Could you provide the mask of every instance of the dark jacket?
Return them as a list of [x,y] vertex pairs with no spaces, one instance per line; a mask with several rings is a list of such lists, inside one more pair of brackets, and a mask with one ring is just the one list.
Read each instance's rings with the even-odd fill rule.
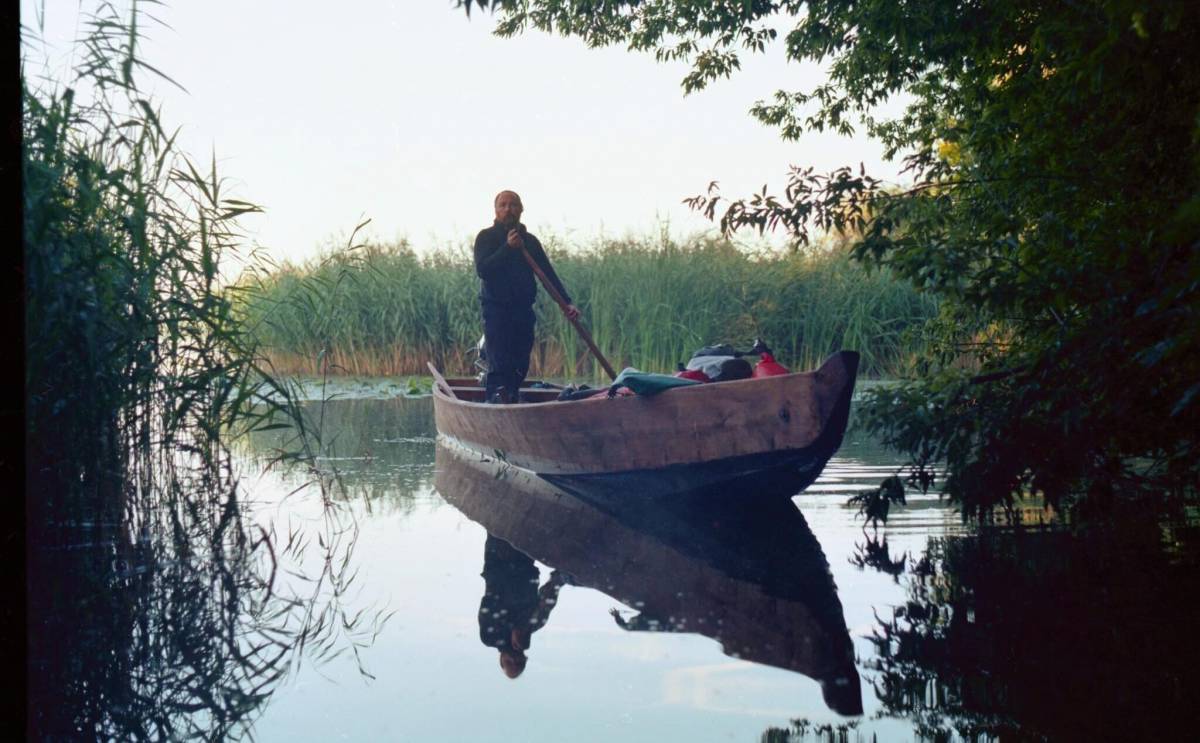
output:
[[[495,224],[480,231],[474,243],[474,260],[476,271],[482,281],[479,295],[482,302],[525,307],[532,306],[536,297],[537,280],[520,251],[511,249],[507,245],[508,227]],[[524,232],[524,243],[527,250],[568,304],[572,301],[552,267],[541,244],[532,234]]]

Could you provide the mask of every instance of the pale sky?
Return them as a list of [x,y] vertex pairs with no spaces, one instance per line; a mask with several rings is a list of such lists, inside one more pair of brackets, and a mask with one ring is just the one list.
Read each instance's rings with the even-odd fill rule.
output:
[[[168,126],[181,126],[182,149],[206,164],[213,152],[235,195],[262,205],[267,211],[242,223],[253,242],[278,259],[304,260],[369,218],[365,236],[388,241],[406,236],[419,251],[466,243],[492,219],[492,197],[509,187],[522,195],[530,228],[584,245],[598,235],[655,234],[664,220],[678,236],[712,227],[679,202],[718,180],[726,196],[748,196],[766,184],[780,192],[789,164],[816,166],[818,171],[865,162],[869,173],[895,180],[898,165],[881,161],[879,146],[862,136],[811,135],[791,144],[747,114],[751,104],[781,88],[808,89],[822,80],[819,68],[786,63],[780,43],[765,55],[743,56],[743,71],[685,98],[679,85],[687,67],[616,47],[589,50],[581,41],[531,32],[509,40],[493,37],[494,18],[476,10],[469,19],[448,0],[317,2],[310,0],[182,0],[148,10],[171,27],[150,26],[142,57],[183,84],[187,93],[160,83],[153,86]],[[62,77],[71,64],[66,41],[80,33],[78,0],[44,1],[51,73]],[[22,23],[33,27],[35,0],[22,0]],[[43,52],[29,57],[40,69]]]

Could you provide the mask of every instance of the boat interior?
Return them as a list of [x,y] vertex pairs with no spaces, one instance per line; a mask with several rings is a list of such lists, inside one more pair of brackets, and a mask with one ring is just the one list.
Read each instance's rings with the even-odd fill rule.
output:
[[[485,389],[475,377],[449,377],[445,379],[455,397],[460,400],[472,402],[485,402]],[[556,401],[562,389],[553,387],[536,387],[541,383],[536,380],[526,380],[520,391],[520,402],[525,403],[551,402]]]

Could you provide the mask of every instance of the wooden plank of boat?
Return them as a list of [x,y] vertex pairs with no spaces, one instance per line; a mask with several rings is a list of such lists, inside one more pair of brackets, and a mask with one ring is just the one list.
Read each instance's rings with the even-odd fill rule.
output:
[[455,391],[447,381],[440,373],[438,369],[434,366],[432,362],[428,362],[427,365],[434,379],[434,388],[438,389],[452,398],[457,399]]
[[522,470],[467,450],[442,444],[437,447],[435,486],[440,494],[469,518],[535,560],[571,575],[573,584],[593,588],[641,612],[620,622],[624,629],[695,633],[716,640],[727,655],[800,673],[819,682],[827,705],[843,715],[862,714],[861,685],[855,668],[853,646],[825,555],[797,507],[788,500],[767,501],[754,508],[744,508],[744,499],[698,502],[680,498],[628,501],[614,509],[602,510]]
[[[447,377],[443,379],[450,387],[479,387],[481,380],[479,377]],[[534,389],[546,385],[539,380],[525,379],[521,386],[522,391]],[[556,387],[555,392],[561,391],[561,387]]]
[[592,398],[568,402],[549,402],[557,395],[554,390],[521,392],[533,402],[510,405],[490,405],[468,399],[464,388],[452,388],[460,400],[435,385],[433,392],[435,419],[439,436],[529,470],[575,493],[671,493],[725,485],[768,475],[788,482],[794,493],[811,483],[840,444],[845,430],[858,364],[858,353],[843,351],[830,356],[817,371],[675,388],[651,397]]

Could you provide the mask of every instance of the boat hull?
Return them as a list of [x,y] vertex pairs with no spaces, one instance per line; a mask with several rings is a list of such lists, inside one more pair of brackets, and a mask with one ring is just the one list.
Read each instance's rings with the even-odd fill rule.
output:
[[813,372],[675,388],[651,397],[638,396],[493,406],[454,398],[449,387],[434,386],[435,419],[439,435],[447,442],[531,471],[576,494],[660,494],[744,485],[760,479],[791,495],[810,484],[840,445],[846,427],[859,356],[852,352],[839,352]]

